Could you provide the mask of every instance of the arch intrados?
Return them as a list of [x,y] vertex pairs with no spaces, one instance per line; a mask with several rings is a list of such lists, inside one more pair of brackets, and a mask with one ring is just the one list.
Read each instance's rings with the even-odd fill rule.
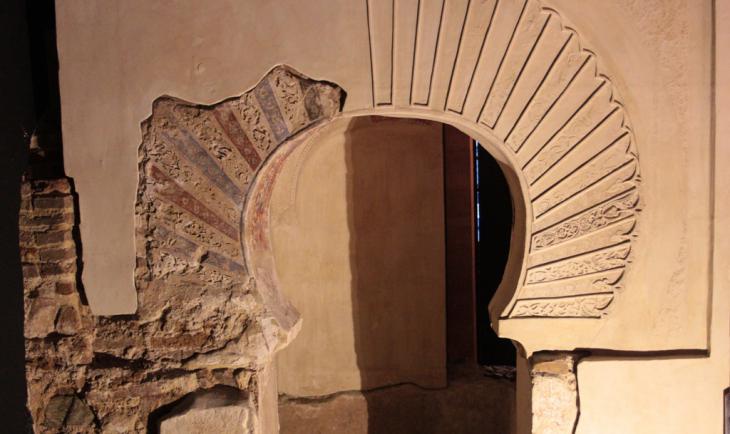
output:
[[299,328],[298,312],[279,290],[275,259],[271,247],[269,220],[271,194],[278,181],[278,175],[295,149],[316,141],[318,135],[337,119],[376,116],[416,119],[434,121],[454,127],[478,141],[497,161],[507,181],[512,199],[514,219],[511,234],[509,254],[502,280],[489,306],[490,317],[495,330],[501,315],[511,307],[516,291],[525,271],[525,254],[529,247],[529,227],[531,216],[525,181],[513,157],[503,151],[505,145],[486,128],[448,113],[422,110],[404,110],[396,112],[373,109],[342,113],[335,117],[321,122],[293,136],[279,146],[266,160],[258,172],[243,208],[241,221],[242,245],[245,261],[272,313],[285,329],[293,328],[287,343],[294,337]]

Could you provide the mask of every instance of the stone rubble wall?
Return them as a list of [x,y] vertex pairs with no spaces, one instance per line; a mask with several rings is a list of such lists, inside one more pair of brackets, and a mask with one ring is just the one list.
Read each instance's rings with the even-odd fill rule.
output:
[[20,249],[24,282],[26,375],[28,383],[28,406],[34,421],[35,432],[45,432],[64,429],[68,432],[91,432],[95,417],[83,397],[87,379],[86,369],[93,361],[92,334],[93,320],[88,307],[82,303],[77,283],[77,247],[73,237],[75,221],[74,202],[69,179],[25,181],[21,186],[20,233]]
[[541,352],[536,354],[531,358],[532,400],[532,434],[571,434],[575,432],[579,415],[579,406],[578,389],[576,369],[578,361],[582,356],[578,353],[556,352]]
[[[221,384],[248,391],[252,386],[253,371],[227,369],[186,371],[179,368],[180,364],[167,360],[149,360],[141,354],[139,358],[126,359],[107,351],[114,345],[104,338],[125,327],[130,337],[140,332],[139,325],[131,318],[94,318],[83,299],[77,283],[77,246],[74,240],[75,214],[72,188],[68,178],[47,180],[30,180],[23,183],[20,216],[20,233],[25,299],[26,374],[28,385],[28,404],[35,433],[147,432],[147,416],[158,407],[181,398],[187,393]],[[168,348],[177,344],[171,341]]]

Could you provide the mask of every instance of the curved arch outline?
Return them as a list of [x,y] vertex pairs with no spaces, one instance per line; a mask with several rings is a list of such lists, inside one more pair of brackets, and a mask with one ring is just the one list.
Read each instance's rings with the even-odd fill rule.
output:
[[[436,27],[419,25],[429,10],[420,0],[367,0],[373,96],[373,106],[341,113],[344,91],[334,84],[310,79],[286,66],[276,66],[250,91],[215,105],[201,106],[166,97],[156,100],[140,151],[140,182],[137,211],[148,262],[137,270],[138,289],[142,291],[157,249],[177,243],[205,252],[199,264],[221,272],[250,274],[276,328],[285,332],[280,340],[284,346],[298,328],[298,313],[279,293],[272,254],[268,249],[268,195],[283,161],[294,146],[316,133],[318,127],[334,116],[380,115],[429,119],[449,124],[480,141],[502,166],[512,193],[516,219],[505,277],[489,307],[495,329],[503,318],[601,318],[607,311],[627,267],[638,213],[638,157],[622,105],[616,101],[610,80],[598,72],[594,54],[582,47],[574,30],[563,25],[554,10],[541,8],[536,0],[471,2],[442,0]],[[409,18],[409,7],[416,5],[416,22]],[[205,286],[205,270],[194,276]],[[455,110],[451,97],[462,103]]]

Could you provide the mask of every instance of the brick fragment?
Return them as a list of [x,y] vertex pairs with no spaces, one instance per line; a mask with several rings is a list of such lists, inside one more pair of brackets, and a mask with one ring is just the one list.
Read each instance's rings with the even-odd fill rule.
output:
[[74,221],[74,217],[72,213],[61,213],[57,214],[37,216],[20,214],[19,223],[21,229],[24,229],[42,226],[47,227],[63,225],[73,225]]
[[63,196],[47,196],[35,197],[32,199],[33,209],[66,209],[73,210],[73,198],[67,194]]
[[39,257],[40,261],[45,262],[59,262],[71,260],[76,258],[76,254],[74,249],[68,248],[52,248],[48,249],[39,249]]
[[29,279],[36,278],[40,276],[39,270],[37,266],[33,264],[25,264],[23,265],[22,266],[22,270],[23,278],[25,279]]
[[70,184],[67,179],[63,178],[58,179],[42,180],[33,180],[31,184],[32,193],[35,195],[50,194],[54,193],[59,194],[71,194]]
[[72,294],[75,290],[75,284],[74,282],[64,281],[59,281],[55,283],[55,290],[57,294],[64,295],[68,295]]
[[39,265],[41,277],[48,277],[66,274],[73,273],[75,272],[75,265],[72,261],[68,263],[43,263]]
[[69,242],[73,240],[72,236],[71,231],[67,230],[62,230],[60,231],[54,231],[40,232],[33,234],[33,240],[38,247],[43,246],[62,243]]
[[26,245],[36,243],[33,233],[28,231],[20,231],[19,234],[19,243],[22,245]]

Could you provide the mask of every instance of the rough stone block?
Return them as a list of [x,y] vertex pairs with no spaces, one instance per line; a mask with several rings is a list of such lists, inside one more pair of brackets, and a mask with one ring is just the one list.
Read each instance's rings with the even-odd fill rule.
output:
[[57,395],[52,398],[46,407],[44,425],[46,428],[59,430],[65,427],[78,429],[80,427],[87,427],[93,424],[94,420],[94,415],[90,408],[84,402],[74,395]]
[[47,336],[55,330],[55,324],[58,308],[56,301],[48,298],[37,298],[32,301],[26,317],[25,326],[25,338],[35,338]]
[[569,434],[573,433],[579,415],[577,381],[575,368],[579,355],[568,353],[538,353],[532,357],[532,432],[536,434]]
[[164,417],[160,423],[160,434],[218,433],[223,434],[247,434],[256,432],[255,411],[247,396],[234,387],[218,386],[211,389],[192,393],[175,406],[168,416]]
[[77,333],[80,327],[81,320],[78,310],[72,306],[67,305],[60,308],[56,319],[55,328],[58,333],[65,335],[72,335]]

